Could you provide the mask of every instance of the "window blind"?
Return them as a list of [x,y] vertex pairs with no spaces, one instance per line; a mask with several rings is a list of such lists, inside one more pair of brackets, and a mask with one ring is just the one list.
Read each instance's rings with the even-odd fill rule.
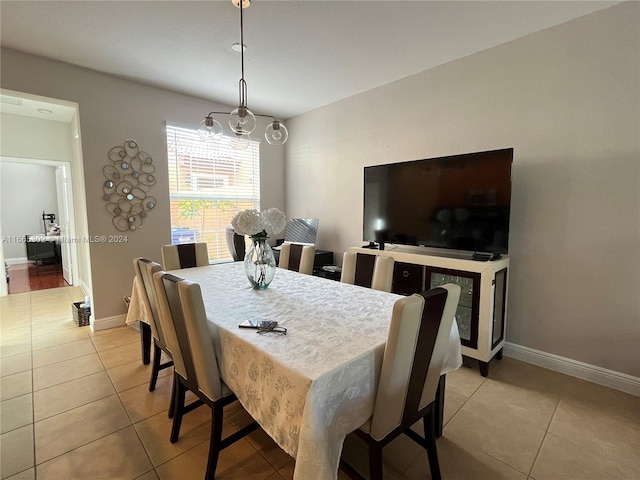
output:
[[259,196],[259,142],[252,140],[246,150],[235,150],[231,144],[231,138],[223,136],[210,143],[201,140],[196,130],[182,127],[167,125],[167,136],[168,164],[172,235],[172,243],[207,242],[210,260],[218,260],[231,258],[225,239],[225,230],[236,212],[247,209],[260,209]]

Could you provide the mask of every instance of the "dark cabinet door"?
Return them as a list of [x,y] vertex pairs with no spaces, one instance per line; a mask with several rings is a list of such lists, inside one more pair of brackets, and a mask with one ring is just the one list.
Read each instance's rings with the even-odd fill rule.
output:
[[425,267],[421,265],[412,264],[400,262],[395,262],[394,265],[393,281],[392,286],[392,292],[397,294],[408,295],[421,292],[424,290],[424,273]]

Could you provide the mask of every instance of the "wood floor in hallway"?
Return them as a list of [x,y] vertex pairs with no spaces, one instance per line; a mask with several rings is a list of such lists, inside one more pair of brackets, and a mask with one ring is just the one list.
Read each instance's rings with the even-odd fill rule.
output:
[[63,278],[61,269],[59,264],[55,265],[51,265],[35,266],[34,264],[26,263],[24,264],[18,264],[9,266],[8,271],[9,275],[8,290],[9,294],[21,293],[47,289],[69,286]]

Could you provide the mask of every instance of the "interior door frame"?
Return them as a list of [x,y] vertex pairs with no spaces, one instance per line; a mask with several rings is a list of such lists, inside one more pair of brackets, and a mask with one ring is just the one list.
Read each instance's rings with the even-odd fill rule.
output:
[[[56,184],[56,190],[58,206],[58,217],[61,229],[59,234],[64,237],[71,238],[70,226],[73,221],[73,203],[70,203],[69,193],[70,185],[69,178],[70,170],[64,165],[60,165],[55,168]],[[75,263],[71,254],[71,244],[68,242],[62,242],[60,246],[63,279],[70,285],[74,285],[73,266]]]

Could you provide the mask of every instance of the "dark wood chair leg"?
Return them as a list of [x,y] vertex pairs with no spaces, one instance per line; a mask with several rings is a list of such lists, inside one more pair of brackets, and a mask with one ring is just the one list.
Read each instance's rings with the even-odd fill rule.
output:
[[182,419],[185,412],[185,404],[186,388],[176,374],[175,383],[175,390],[174,411],[172,428],[169,442],[173,443],[178,442]]
[[446,376],[441,374],[439,382],[436,393],[436,398],[433,407],[435,410],[435,432],[436,438],[442,437],[443,427],[444,406],[445,396],[445,392],[446,384],[445,386]]
[[425,435],[425,444],[430,468],[432,480],[441,480],[441,476],[436,445],[435,426],[436,420],[435,415],[436,413],[432,403],[430,411],[423,419]]
[[382,453],[382,446],[376,442],[369,442],[369,458],[370,480],[383,480]]
[[149,391],[151,392],[155,390],[158,375],[160,368],[160,363],[162,352],[159,346],[154,343],[154,351],[151,375],[149,386]]
[[210,439],[209,457],[208,460],[205,478],[207,480],[214,480],[215,473],[217,466],[219,456],[222,446],[223,406],[221,403],[214,403],[212,406],[212,421]]
[[168,413],[168,418],[173,418],[175,413],[176,403],[176,386],[178,382],[176,373],[174,370],[172,385],[171,397],[170,402]]
[[140,327],[141,351],[142,359],[142,363],[145,365],[149,364],[150,362],[151,347],[152,337],[150,325],[142,321],[139,321]]

